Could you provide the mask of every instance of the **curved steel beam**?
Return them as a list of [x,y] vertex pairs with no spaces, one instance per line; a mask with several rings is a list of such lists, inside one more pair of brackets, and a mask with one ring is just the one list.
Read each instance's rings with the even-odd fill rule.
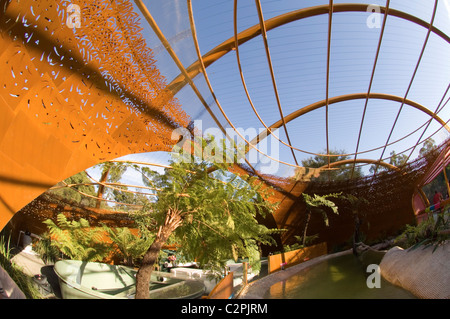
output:
[[[329,5],[323,5],[299,9],[272,18],[265,21],[266,31],[268,31],[291,22],[314,16],[325,14],[329,14]],[[389,15],[415,23],[427,29],[431,29],[431,31],[448,43],[450,44],[450,37],[439,29],[427,22],[419,18],[399,10],[389,8]],[[213,63],[229,52],[235,49],[235,37],[233,36],[217,46],[207,53],[202,57],[205,68]],[[346,12],[367,12],[368,4],[350,4],[342,3],[333,5],[333,13]],[[238,34],[238,46],[252,39],[261,34],[261,25],[257,24],[243,31]],[[167,87],[175,94],[183,87],[187,84],[187,80],[184,74],[179,74]],[[203,71],[200,61],[196,61],[186,69],[190,79],[192,79]],[[384,14],[386,11],[386,7],[380,7],[380,13]]]
[[[406,91],[404,95],[404,99],[406,99],[410,91],[412,86],[424,54],[426,49],[431,32],[432,27],[435,19],[438,5],[438,0],[435,1],[433,12],[430,24],[423,44],[422,49],[417,62],[413,73]],[[404,103],[402,102],[389,134],[384,147],[382,151],[380,157],[381,161],[383,157],[388,145],[391,138],[404,105]],[[374,175],[377,173],[377,169],[375,169]]]
[[[402,97],[383,93],[353,93],[329,98],[328,103],[329,105],[335,103],[359,99],[380,99],[393,101],[406,104],[419,110],[427,114],[438,122],[450,132],[449,126],[437,115],[430,110],[420,104]],[[326,106],[326,100],[322,100],[299,109],[291,113],[285,117],[285,122],[287,123],[307,113],[322,107]],[[269,128],[262,132],[249,143],[256,145],[262,140],[272,133],[271,131],[280,127],[284,123],[280,120],[269,126]]]
[[360,163],[376,164],[382,166],[383,166],[389,169],[398,171],[400,170],[398,167],[383,161],[368,159],[345,159],[347,160],[343,160],[334,162],[325,165],[319,168],[323,169],[330,168],[331,168],[347,164]]
[[[292,145],[288,131],[286,127],[286,123],[284,121],[284,116],[279,95],[279,91],[277,87],[277,83],[273,67],[272,60],[268,43],[266,29],[260,0],[255,0],[256,5],[259,19],[262,32],[262,36],[266,53],[267,60],[270,72],[274,92],[281,119],[283,122],[283,126],[288,144]],[[294,151],[291,147],[290,149],[296,165],[299,165]]]
[[[370,93],[372,88],[372,85],[374,80],[375,72],[379,57],[383,38],[389,11],[390,5],[390,0],[386,0],[386,4],[385,6],[386,10],[384,16],[379,38],[375,57],[374,62],[372,67],[372,71],[367,92]],[[355,152],[354,157],[355,160],[358,154],[364,122],[366,114],[368,103],[370,99],[366,98],[364,107],[361,120]],[[355,166],[354,165],[351,174],[351,178],[353,177],[354,171]]]

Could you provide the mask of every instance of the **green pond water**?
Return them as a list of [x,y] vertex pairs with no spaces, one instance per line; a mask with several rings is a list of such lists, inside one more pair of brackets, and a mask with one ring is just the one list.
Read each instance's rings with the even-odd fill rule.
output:
[[292,276],[271,286],[263,298],[270,299],[415,299],[416,297],[407,291],[386,281],[380,275],[380,288],[368,288],[366,281],[367,277],[374,272],[366,272],[366,268],[354,255],[350,254],[333,258],[307,268]]

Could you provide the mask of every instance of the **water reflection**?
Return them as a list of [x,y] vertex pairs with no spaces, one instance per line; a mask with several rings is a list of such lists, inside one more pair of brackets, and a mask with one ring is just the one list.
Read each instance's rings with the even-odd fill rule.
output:
[[366,276],[371,274],[366,272],[360,261],[352,255],[345,255],[324,261],[314,266],[305,269],[293,276],[285,280],[272,285],[264,297],[270,299],[376,299],[414,299],[415,296],[401,288],[393,285],[381,278],[381,288],[368,288],[366,284]]

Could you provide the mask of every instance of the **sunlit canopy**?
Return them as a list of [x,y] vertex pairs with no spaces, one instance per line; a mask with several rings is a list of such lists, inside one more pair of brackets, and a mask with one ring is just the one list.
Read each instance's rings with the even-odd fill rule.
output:
[[[67,0],[1,0],[0,5],[0,42],[2,49],[0,71],[0,162],[0,226],[4,225],[12,215],[51,186],[87,168],[94,178],[100,178],[90,167],[106,161],[121,160],[165,164],[173,146],[191,135],[222,137],[243,144],[247,149],[241,166],[255,174],[286,181],[307,181],[321,172],[332,183],[335,176],[343,176],[348,180],[377,174],[419,160],[428,149],[445,144],[449,139],[450,29],[450,0],[426,1],[375,0],[368,2],[273,0],[240,1],[176,0],[117,0],[113,1]],[[132,175],[126,183],[140,183]],[[294,184],[287,192],[300,193]]]
[[[281,176],[293,176],[297,166],[304,166],[302,161],[314,155],[332,156],[336,150],[355,160],[355,165],[362,165],[363,173],[368,174],[370,165],[361,160],[393,162],[389,157],[402,155],[404,160],[411,161],[417,158],[424,142],[431,137],[437,146],[448,138],[449,109],[447,105],[450,74],[449,17],[449,5],[447,1],[383,1],[348,4],[338,1],[316,1],[313,6],[308,1],[208,1],[166,2],[164,6],[152,1],[135,1],[144,27],[143,34],[154,51],[158,66],[196,127],[204,133],[218,134],[220,128],[242,143],[252,143],[247,158],[249,164],[259,171]],[[254,141],[257,135],[267,133],[267,140]]]

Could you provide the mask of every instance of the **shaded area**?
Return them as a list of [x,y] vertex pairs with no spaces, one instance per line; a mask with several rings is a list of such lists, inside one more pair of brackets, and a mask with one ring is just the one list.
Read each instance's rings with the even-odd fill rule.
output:
[[20,232],[28,231],[37,235],[41,235],[47,231],[47,225],[43,223],[45,220],[50,219],[55,222],[57,221],[57,215],[62,213],[71,218],[76,219],[84,218],[89,222],[92,227],[99,226],[103,224],[114,227],[134,227],[134,222],[128,213],[90,207],[50,194],[48,192],[39,196],[14,215],[1,233],[8,233],[11,238],[11,242],[15,244],[20,238]]
[[59,284],[58,278],[54,270],[54,266],[52,265],[48,265],[41,268],[41,274],[45,276],[47,280],[51,287],[53,293],[57,299],[61,299],[62,297]]
[[[87,18],[76,32],[64,24],[67,1],[28,1],[0,0],[0,42],[2,47],[0,89],[2,116],[0,120],[0,159],[3,164],[0,168],[1,183],[0,226],[4,226],[12,215],[52,185],[94,164],[128,154],[158,150],[169,150],[175,141],[171,140],[171,134],[174,128],[186,126],[190,120],[188,115],[166,88],[165,78],[155,66],[151,51],[146,45],[133,12],[131,2],[121,5],[120,10],[108,1],[95,3],[87,1],[79,3],[83,9],[83,17]],[[103,12],[109,15],[108,19],[98,13]]]
[[[415,224],[415,216],[412,204],[412,199],[418,184],[432,166],[441,151],[447,147],[447,143],[445,143],[424,157],[405,165],[396,171],[384,171],[372,176],[343,180],[326,181],[313,180],[303,186],[302,193],[322,195],[339,192],[365,199],[369,202],[360,209],[362,214],[361,231],[364,237],[360,240],[378,241],[397,234],[406,224]],[[336,204],[339,208],[339,215],[328,214],[329,222],[329,227],[325,226],[321,216],[312,215],[307,235],[319,235],[317,242],[327,242],[330,253],[350,246],[355,227],[355,221],[350,203],[345,200],[335,199]],[[279,228],[288,230],[281,235],[281,240],[284,245],[290,245],[296,242],[295,236],[299,236],[304,228],[306,207],[300,193],[294,198],[284,197],[278,210],[274,215],[275,220]],[[291,180],[291,185],[295,185],[295,181]]]

